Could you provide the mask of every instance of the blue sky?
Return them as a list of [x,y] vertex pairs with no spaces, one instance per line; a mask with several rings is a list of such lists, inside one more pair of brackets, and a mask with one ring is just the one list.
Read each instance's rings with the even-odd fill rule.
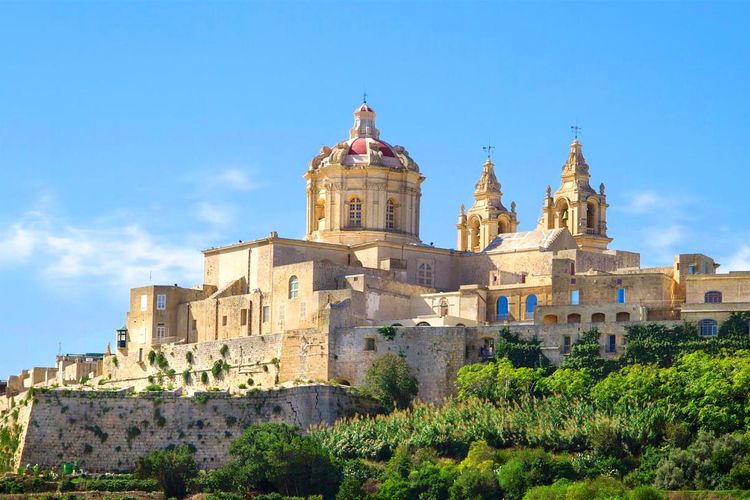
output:
[[307,2],[301,3],[63,2],[0,4],[0,274],[3,284],[0,293],[0,379],[25,367],[51,365],[57,352],[101,352],[126,317],[129,287],[151,283],[191,285],[201,282],[202,248],[263,237],[272,229],[287,237],[302,237],[305,217],[304,169],[320,148],[344,140],[364,89],[377,113],[383,140],[406,146],[427,177],[422,197],[422,240],[452,248],[459,204],[468,204],[484,158],[482,148],[491,138],[505,202],[517,201],[522,230],[532,229],[538,220],[546,184],[557,187],[576,119],[583,130],[581,138],[595,185],[605,181],[610,205],[609,226],[614,248],[641,251],[643,265],[669,265],[676,252],[702,252],[716,257],[724,269],[750,269],[747,193],[750,152],[750,35],[750,6],[739,3],[559,3],[441,2],[399,3]]

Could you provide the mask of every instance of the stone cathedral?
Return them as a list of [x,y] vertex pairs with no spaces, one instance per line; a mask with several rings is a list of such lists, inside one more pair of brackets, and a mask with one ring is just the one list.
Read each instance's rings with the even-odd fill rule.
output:
[[[701,253],[682,253],[660,268],[641,268],[639,253],[610,248],[605,184],[592,187],[591,170],[577,137],[561,155],[560,179],[539,187],[541,211],[538,224],[523,224],[517,218],[515,202],[509,202],[490,156],[477,168],[474,196],[458,209],[455,248],[436,248],[420,240],[420,204],[422,184],[430,166],[419,166],[405,147],[389,143],[377,127],[375,110],[365,102],[354,110],[354,122],[346,138],[323,148],[302,171],[306,195],[305,234],[301,240],[283,237],[274,232],[264,238],[204,250],[204,279],[197,287],[148,286],[132,289],[126,320],[105,354],[98,359],[61,359],[55,368],[33,368],[8,379],[7,395],[19,394],[35,384],[77,384],[83,375],[110,385],[141,388],[157,380],[189,394],[212,387],[233,393],[305,383],[359,384],[370,362],[387,351],[403,354],[419,378],[421,399],[436,401],[452,393],[456,371],[465,364],[479,361],[490,351],[501,327],[541,341],[543,350],[553,362],[560,362],[583,331],[599,328],[602,356],[617,357],[622,351],[628,323],[694,321],[703,336],[717,335],[717,324],[734,311],[750,309],[750,273],[717,274],[718,263]],[[397,337],[388,340],[377,329],[394,325]],[[606,158],[597,158],[595,164],[606,164]],[[215,374],[217,361],[224,369]],[[606,167],[592,173],[603,175]]]

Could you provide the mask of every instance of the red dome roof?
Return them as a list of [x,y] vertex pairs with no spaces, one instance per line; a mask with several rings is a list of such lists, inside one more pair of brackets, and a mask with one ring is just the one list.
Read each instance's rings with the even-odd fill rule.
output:
[[[351,143],[348,154],[361,155],[367,154],[367,138],[358,138]],[[386,143],[382,141],[370,138],[370,140],[379,144],[381,151],[384,157],[396,157],[392,150],[390,146]]]

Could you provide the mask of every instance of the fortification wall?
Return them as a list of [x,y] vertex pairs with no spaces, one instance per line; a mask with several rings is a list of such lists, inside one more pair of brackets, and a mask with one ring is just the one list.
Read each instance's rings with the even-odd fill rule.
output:
[[190,399],[167,393],[154,393],[129,396],[124,393],[93,391],[88,392],[52,391],[35,394],[29,405],[30,413],[16,464],[38,464],[45,468],[56,468],[65,462],[79,460],[85,470],[94,472],[125,471],[133,469],[137,457],[168,446],[185,444],[195,446],[197,464],[204,469],[216,468],[227,461],[229,444],[249,424],[268,422],[282,422],[306,428],[316,424],[332,424],[339,418],[357,413],[377,411],[377,404],[349,395],[343,388],[321,385],[312,385],[278,390],[252,392],[243,397],[231,397],[224,393],[203,393]]

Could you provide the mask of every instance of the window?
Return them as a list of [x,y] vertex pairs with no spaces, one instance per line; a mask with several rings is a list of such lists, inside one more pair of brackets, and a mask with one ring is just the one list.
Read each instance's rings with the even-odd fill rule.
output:
[[375,351],[375,339],[373,338],[366,338],[365,341],[365,351]]
[[297,277],[293,275],[289,280],[289,299],[293,299],[298,298],[299,292],[299,281]]
[[228,317],[225,315],[223,315],[222,318],[222,326],[227,326],[228,321]]
[[439,307],[439,315],[440,317],[444,317],[448,315],[449,310],[449,306],[447,301],[444,297],[440,300]]
[[360,198],[354,196],[349,202],[349,227],[362,227],[362,202]]
[[417,283],[420,285],[432,287],[434,280],[433,271],[433,267],[431,263],[426,262],[422,262],[418,265],[417,278]]
[[270,306],[263,306],[262,309],[262,321],[264,322],[268,322],[270,318]]
[[192,322],[192,330],[197,330],[197,320],[193,319]]
[[299,320],[303,322],[306,318],[306,303],[302,300],[299,305]]
[[556,324],[558,323],[558,319],[557,315],[545,315],[543,319],[543,324],[547,325],[550,324]]
[[576,324],[581,323],[581,315],[576,313],[572,313],[574,314],[569,314],[567,318],[567,323],[572,324]]
[[594,323],[604,323],[605,321],[605,314],[603,313],[596,313],[592,314],[591,322]]
[[606,352],[611,353],[615,353],[616,351],[616,335],[608,335],[607,343],[606,348]]
[[143,362],[143,348],[139,348],[139,351],[138,362],[141,363]]
[[127,332],[128,332],[126,328],[122,328],[122,329],[117,330],[117,346],[118,348],[123,349],[127,347]]
[[285,308],[283,304],[280,304],[278,310],[278,322],[281,327],[283,327],[285,320]]
[[699,322],[699,335],[706,337],[710,337],[717,336],[718,332],[718,327],[716,321],[711,319],[704,319]]
[[538,301],[536,295],[532,294],[526,297],[526,319],[530,319],[534,317],[534,315]]
[[395,213],[396,215],[396,208],[394,200],[388,199],[386,206],[386,210],[385,225],[386,229],[395,229],[396,225],[395,224],[396,218]]
[[562,353],[564,354],[568,354],[571,352],[571,348],[572,342],[571,336],[567,335],[566,334],[563,338]]
[[520,282],[521,284],[525,284],[526,282],[527,275],[526,273],[522,273],[520,277]]
[[164,324],[160,323],[157,326],[156,330],[156,334],[157,340],[162,341],[166,336],[166,327]]
[[694,265],[690,265],[689,268],[689,274],[695,274],[696,272],[696,266]]
[[570,293],[570,301],[571,305],[578,305],[580,301],[580,291],[576,289],[577,290],[572,290]]
[[156,309],[159,310],[165,310],[166,308],[167,298],[165,294],[158,294],[157,297]]
[[570,265],[570,273],[571,275],[575,275],[576,271],[575,262],[572,262]]
[[240,310],[240,325],[243,326],[247,325],[247,310],[248,309],[244,308]]
[[719,291],[709,291],[704,294],[704,302],[707,303],[722,303],[722,293]]
[[427,322],[423,321],[420,322],[415,325],[418,327],[428,327],[431,325]]
[[616,321],[619,322],[626,322],[630,321],[630,313],[626,312],[618,312],[616,315]]
[[625,302],[626,292],[624,288],[620,288],[618,289],[617,290],[617,303],[624,304]]
[[507,321],[509,318],[509,308],[508,297],[502,296],[498,299],[496,308],[497,316],[497,321]]
[[140,300],[140,310],[143,312],[147,310],[148,298],[148,296],[146,295],[141,295]]

